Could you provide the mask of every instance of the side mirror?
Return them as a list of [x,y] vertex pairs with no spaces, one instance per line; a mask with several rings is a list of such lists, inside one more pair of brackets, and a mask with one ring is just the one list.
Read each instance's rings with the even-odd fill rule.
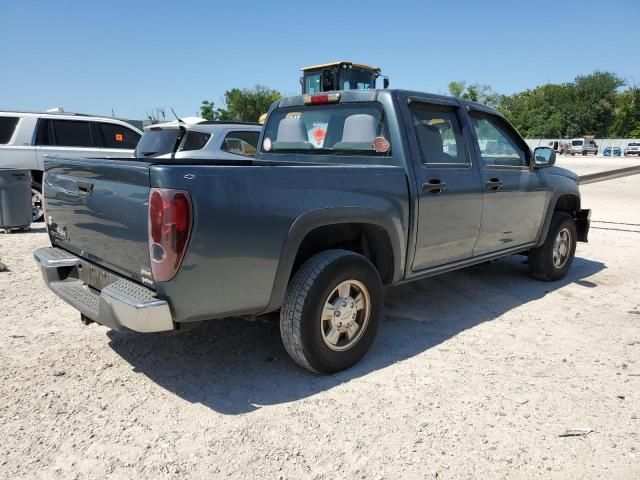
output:
[[556,153],[552,148],[546,147],[539,147],[534,150],[534,168],[543,168],[551,166],[555,164],[556,157]]
[[383,88],[386,89],[389,87],[389,80],[386,76],[384,79],[383,77]]

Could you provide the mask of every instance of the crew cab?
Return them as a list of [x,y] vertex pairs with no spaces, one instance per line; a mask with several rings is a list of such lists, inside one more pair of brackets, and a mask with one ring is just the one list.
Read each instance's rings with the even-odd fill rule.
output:
[[44,211],[42,203],[42,183],[43,161],[45,156],[60,155],[69,158],[123,157],[132,155],[142,132],[126,122],[112,118],[86,115],[61,111],[41,113],[11,112],[2,111],[0,115],[0,168],[23,169],[31,171],[32,179],[32,221],[41,220]]
[[443,273],[512,254],[527,254],[531,276],[548,282],[563,278],[570,268],[578,241],[588,241],[589,211],[582,208],[576,174],[555,166],[555,151],[543,146],[531,152],[524,140],[498,112],[476,103],[426,93],[398,90],[365,90],[332,92],[283,98],[272,105],[261,133],[257,158],[192,160],[143,158],[86,162],[72,158],[46,160],[45,187],[46,220],[52,246],[34,252],[48,287],[81,312],[85,323],[94,321],[113,329],[152,332],[182,329],[201,321],[233,316],[248,316],[279,312],[282,341],[296,363],[314,372],[331,373],[352,366],[367,352],[375,337],[383,312],[383,287]]

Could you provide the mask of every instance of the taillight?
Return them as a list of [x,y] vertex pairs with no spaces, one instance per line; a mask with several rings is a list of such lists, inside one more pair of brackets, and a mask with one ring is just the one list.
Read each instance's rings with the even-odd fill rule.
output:
[[183,259],[189,240],[192,222],[192,206],[189,194],[183,191],[170,189],[152,188],[149,195],[149,249],[153,276],[155,281],[167,281],[174,277]]

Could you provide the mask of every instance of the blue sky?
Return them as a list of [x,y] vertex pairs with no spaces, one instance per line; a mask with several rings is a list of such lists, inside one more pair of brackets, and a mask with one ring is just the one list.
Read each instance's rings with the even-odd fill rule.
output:
[[258,1],[56,1],[0,0],[0,109],[40,110],[59,105],[70,111],[115,115],[130,118],[141,118],[155,107],[173,107],[180,116],[195,115],[203,98],[219,104],[226,89],[263,84],[287,94],[299,93],[299,67],[340,58],[379,66],[390,76],[392,87],[444,93],[450,80],[464,80],[488,84],[501,93],[511,93],[549,82],[564,82],[597,69],[605,69],[640,83],[640,0],[507,2],[503,1],[407,1],[399,0],[352,2]]

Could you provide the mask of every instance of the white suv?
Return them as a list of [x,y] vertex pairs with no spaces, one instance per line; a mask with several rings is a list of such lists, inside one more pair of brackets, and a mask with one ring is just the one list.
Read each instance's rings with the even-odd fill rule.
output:
[[102,158],[111,156],[124,157],[132,156],[142,132],[126,122],[106,117],[98,117],[66,113],[40,113],[0,112],[0,169],[9,168],[30,170],[33,178],[32,189],[33,221],[39,220],[44,213],[41,194],[42,188],[43,157],[61,154],[67,157],[87,157]]

